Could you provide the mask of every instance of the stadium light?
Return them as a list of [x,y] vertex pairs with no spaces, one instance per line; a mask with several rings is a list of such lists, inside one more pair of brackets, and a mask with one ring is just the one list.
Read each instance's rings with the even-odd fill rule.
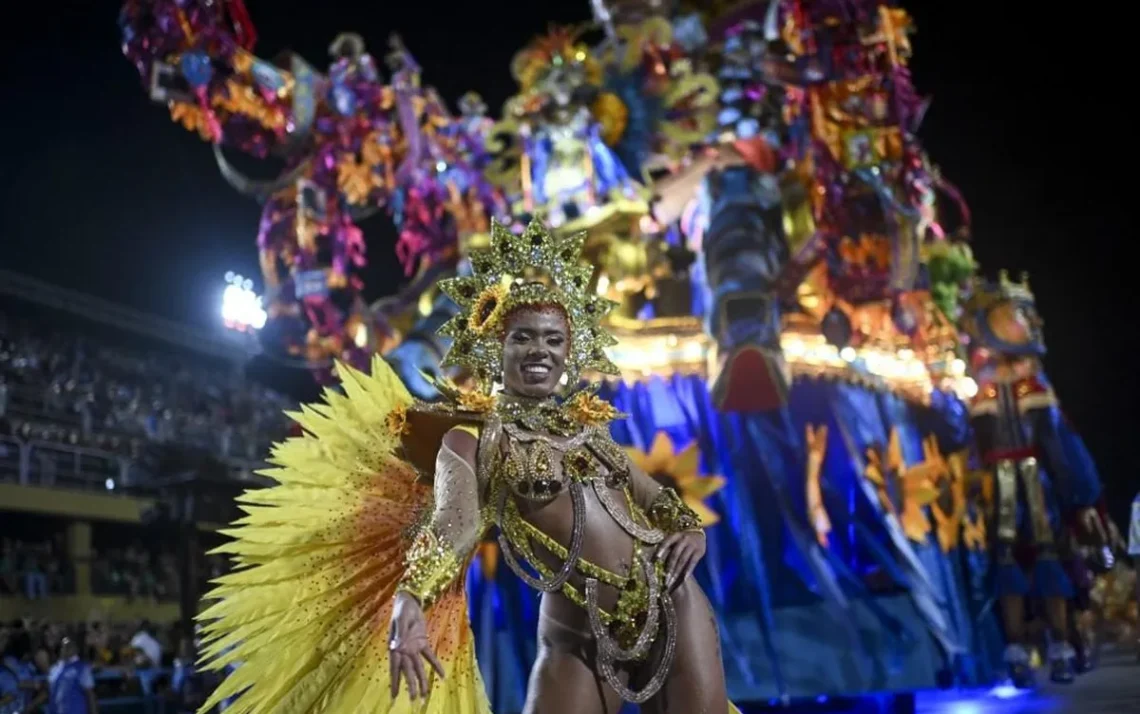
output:
[[262,297],[253,292],[253,281],[231,271],[226,273],[225,278],[227,283],[222,296],[221,316],[226,327],[242,332],[263,329],[267,320],[267,313],[262,305]]

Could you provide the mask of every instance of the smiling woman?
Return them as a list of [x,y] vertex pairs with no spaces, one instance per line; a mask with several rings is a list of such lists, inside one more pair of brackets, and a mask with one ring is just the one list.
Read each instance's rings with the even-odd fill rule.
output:
[[503,381],[506,392],[523,397],[544,397],[556,391],[563,377],[570,344],[569,322],[563,309],[555,305],[547,306],[527,306],[518,308],[508,315],[505,321],[503,357]]

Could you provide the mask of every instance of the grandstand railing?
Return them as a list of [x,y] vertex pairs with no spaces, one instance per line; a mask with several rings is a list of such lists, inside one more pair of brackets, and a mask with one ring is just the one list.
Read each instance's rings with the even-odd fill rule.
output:
[[129,482],[133,461],[127,457],[88,448],[35,441],[26,441],[10,437],[0,437],[0,478],[17,481],[20,485],[107,490]]
[[[21,385],[9,385],[9,400],[7,404],[7,414],[26,422],[44,426],[57,427],[76,436],[88,437],[92,435],[118,440],[124,444],[161,441],[157,438],[153,438],[140,429],[133,431],[123,428],[106,428],[100,425],[91,424],[91,434],[84,433],[82,417],[75,410],[67,408],[51,408],[43,389],[36,389]],[[219,458],[238,471],[262,468],[264,464],[261,460],[245,458],[235,455],[244,452],[251,443],[236,435],[232,438],[230,451],[224,455],[218,454]],[[216,432],[212,432],[204,438],[186,440],[187,444],[217,452],[221,451],[221,439]],[[82,448],[101,453],[106,453],[99,449],[88,446]]]
[[[122,487],[146,487],[147,473],[130,457],[99,450],[63,444],[24,440],[12,437],[0,437],[0,481],[16,482],[24,486],[56,487],[106,491]],[[253,473],[265,464],[229,458],[226,462],[234,479],[256,485],[262,481]]]

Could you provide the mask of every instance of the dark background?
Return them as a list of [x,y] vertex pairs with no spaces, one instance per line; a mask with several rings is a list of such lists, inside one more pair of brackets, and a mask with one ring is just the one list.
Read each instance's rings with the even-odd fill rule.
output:
[[[1029,270],[1050,341],[1048,368],[1069,416],[1083,433],[1100,464],[1117,515],[1140,487],[1132,462],[1138,423],[1133,365],[1140,344],[1133,324],[1132,267],[1124,248],[1135,237],[1128,220],[1136,206],[1132,155],[1134,116],[1122,110],[1133,81],[1120,70],[1132,42],[1124,22],[1095,2],[1060,5],[1018,2],[942,2],[904,2],[916,19],[914,75],[920,92],[935,97],[922,134],[932,157],[963,191],[974,213],[974,250],[987,272]],[[69,0],[13,4],[8,10],[0,56],[0,133],[7,145],[0,157],[0,266],[170,317],[214,327],[225,270],[257,275],[254,241],[260,209],[224,184],[204,143],[171,122],[165,109],[150,102],[134,69],[120,54],[115,0]],[[512,54],[549,23],[587,20],[588,0],[568,2],[399,2],[246,0],[260,37],[256,52],[267,58],[288,47],[324,68],[328,43],[339,31],[359,31],[380,59],[389,33],[397,30],[424,69],[424,79],[452,103],[469,88],[480,92],[494,112],[514,89],[507,67]],[[372,289],[403,279],[392,253],[394,233],[381,216],[364,224],[372,262],[367,279]]]

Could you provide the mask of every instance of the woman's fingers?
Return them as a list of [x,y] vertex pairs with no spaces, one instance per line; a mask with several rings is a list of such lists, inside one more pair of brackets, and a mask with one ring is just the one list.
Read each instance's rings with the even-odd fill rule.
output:
[[688,564],[687,564],[685,576],[688,577],[692,576],[704,553],[694,550],[694,552]]
[[396,621],[393,620],[390,627],[389,640],[389,666],[390,688],[391,697],[393,700],[398,696],[400,681],[400,663],[401,655],[396,649],[399,641],[398,636],[398,627]]
[[442,664],[430,646],[426,646],[422,652],[423,656],[424,656],[441,679],[445,678],[445,673]]
[[426,697],[428,690],[428,679],[421,658],[416,654],[411,654],[406,657],[411,663],[412,669],[415,675],[417,684],[417,695],[411,698],[416,699],[420,694]]
[[419,695],[419,682],[413,665],[414,659],[401,653],[400,658],[400,667],[402,676],[406,680],[409,699],[414,701]]
[[700,557],[698,550],[694,548],[681,569],[679,580],[678,582],[682,582],[693,575],[696,565],[699,563]]
[[672,550],[681,539],[681,534],[677,533],[668,536],[660,543],[654,557],[659,560],[666,558]]
[[667,583],[670,588],[677,583],[680,575],[681,567],[686,560],[691,547],[682,542],[673,548],[668,557],[666,565]]
[[666,563],[666,571],[674,575],[678,575],[680,567],[687,558],[692,550],[692,545],[687,541],[681,541],[671,550]]

